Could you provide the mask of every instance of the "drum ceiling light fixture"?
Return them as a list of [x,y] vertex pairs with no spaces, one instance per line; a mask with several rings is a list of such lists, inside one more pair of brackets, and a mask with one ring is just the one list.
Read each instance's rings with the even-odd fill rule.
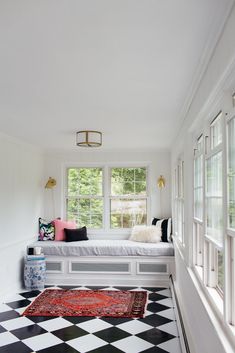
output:
[[84,131],[80,131],[76,132],[76,145],[80,147],[100,147],[102,144],[102,133],[98,131],[90,130],[82,130]]

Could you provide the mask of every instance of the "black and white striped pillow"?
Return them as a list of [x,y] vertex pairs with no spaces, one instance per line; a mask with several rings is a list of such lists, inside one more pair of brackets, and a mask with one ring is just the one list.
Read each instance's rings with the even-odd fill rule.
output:
[[171,242],[171,218],[167,219],[163,219],[153,218],[152,222],[152,226],[153,225],[160,227],[161,227],[162,233],[162,242]]

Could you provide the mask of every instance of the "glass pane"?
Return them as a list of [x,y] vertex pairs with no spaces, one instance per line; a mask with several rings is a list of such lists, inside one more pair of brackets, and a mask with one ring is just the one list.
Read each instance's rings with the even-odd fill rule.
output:
[[102,194],[102,169],[100,168],[79,168],[79,194],[82,195],[94,195],[101,196]]
[[99,199],[68,199],[67,202],[67,219],[76,221],[77,225],[80,227],[85,226],[89,228],[102,228],[103,222],[103,200]]
[[140,181],[145,182],[146,180],[146,168],[135,168],[135,181]]
[[146,199],[112,199],[111,202],[111,215],[110,219],[111,223],[111,228],[130,228],[136,225],[146,224],[147,214],[147,210]]
[[222,113],[220,113],[216,119],[211,123],[210,129],[211,145],[211,149],[215,148],[218,145],[222,142]]
[[194,159],[194,215],[197,219],[202,220],[203,216],[203,156],[201,155]]
[[206,197],[207,197],[206,204],[206,215],[207,221],[206,225],[207,229],[206,230],[207,234],[222,246],[223,242],[223,234],[222,230],[223,228],[223,219],[222,196],[222,152],[220,152],[208,159],[206,165],[207,190]]
[[224,288],[224,275],[223,258],[223,253],[220,251],[218,251],[217,263],[218,273],[217,281],[217,285],[220,291],[223,292]]
[[100,168],[69,168],[67,173],[68,181],[68,196],[88,195],[92,195],[101,196],[102,194],[102,169]]
[[132,195],[146,195],[146,168],[111,168],[111,196]]
[[74,168],[71,168],[67,170],[68,186],[68,196],[76,196],[78,195],[79,185],[79,181],[78,183],[79,178],[78,169]]
[[233,118],[233,119],[229,121],[228,126],[228,180],[229,186],[228,184],[229,192],[229,207],[228,212],[229,220],[229,227],[235,229],[235,118]]

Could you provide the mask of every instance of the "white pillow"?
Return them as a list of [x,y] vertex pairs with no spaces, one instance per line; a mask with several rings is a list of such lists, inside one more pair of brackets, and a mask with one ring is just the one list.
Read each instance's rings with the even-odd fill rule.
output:
[[132,232],[130,237],[129,240],[140,242],[157,243],[161,241],[162,232],[160,227],[152,226],[135,226],[132,228]]

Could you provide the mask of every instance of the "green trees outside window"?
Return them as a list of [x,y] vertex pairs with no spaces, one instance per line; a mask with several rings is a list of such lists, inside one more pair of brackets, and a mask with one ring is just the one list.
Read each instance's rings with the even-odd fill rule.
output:
[[[75,220],[79,227],[84,226],[91,228],[100,229],[104,228],[104,221],[103,217],[104,211],[104,207],[110,214],[109,219],[110,221],[109,228],[130,228],[137,224],[147,224],[147,168],[143,167],[133,167],[129,168],[125,167],[113,168],[109,168],[109,181],[104,179],[104,175],[103,168],[93,167],[67,168],[67,184],[66,207],[68,220]],[[108,195],[104,196],[104,183],[108,183],[110,186]]]

